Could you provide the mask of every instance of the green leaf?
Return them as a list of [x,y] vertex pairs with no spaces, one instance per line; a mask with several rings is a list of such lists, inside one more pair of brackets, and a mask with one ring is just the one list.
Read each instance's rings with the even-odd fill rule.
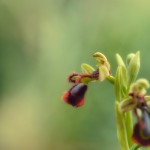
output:
[[123,100],[121,99],[125,97],[126,97],[127,93],[127,83],[126,68],[123,66],[118,66],[116,73],[115,84],[115,91],[116,99],[119,101]]

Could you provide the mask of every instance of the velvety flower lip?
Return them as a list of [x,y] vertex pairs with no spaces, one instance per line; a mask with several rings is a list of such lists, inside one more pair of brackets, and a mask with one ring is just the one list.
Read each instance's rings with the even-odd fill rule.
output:
[[79,84],[76,84],[72,87],[66,92],[64,93],[63,98],[65,102],[73,106],[78,107],[83,105],[84,103],[84,96],[86,92],[88,87],[87,85],[82,83],[77,83]]
[[[68,79],[69,83],[73,83],[73,85],[68,91],[64,93],[63,98],[64,101],[69,104],[76,107],[82,106],[84,103],[84,96],[86,92],[88,87],[87,84],[92,81],[98,80],[99,76],[99,71],[97,70],[99,69],[95,70],[89,73],[90,72],[86,73],[75,73],[77,72],[71,73],[68,77]],[[87,68],[87,65],[86,66]]]
[[133,141],[138,144],[144,146],[150,146],[150,115],[149,108],[148,106],[144,106],[142,107],[141,108],[142,115],[141,117],[137,116],[138,117],[138,121],[134,127],[134,129],[132,137]]

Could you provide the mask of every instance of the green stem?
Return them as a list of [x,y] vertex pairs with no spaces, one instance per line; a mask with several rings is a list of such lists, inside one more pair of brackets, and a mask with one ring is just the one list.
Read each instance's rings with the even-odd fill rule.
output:
[[119,108],[119,104],[120,103],[116,102],[116,112],[117,126],[117,131],[118,139],[120,144],[121,150],[129,150],[129,147],[128,142],[126,129],[125,122],[124,118],[122,114],[120,114]]
[[[120,114],[118,107],[119,103],[117,102],[116,103],[116,110],[117,126],[117,132],[120,145],[122,150],[129,150],[129,147],[133,145],[133,143],[131,137],[133,129],[132,116],[132,112],[127,112],[124,117],[122,114]],[[115,78],[112,76],[108,76],[107,79],[110,83],[114,85],[115,81]],[[129,85],[128,88],[126,92],[127,92],[126,95],[128,95],[129,89]],[[117,101],[120,101],[119,98]]]
[[112,76],[108,76],[106,79],[112,84],[114,85],[115,81],[115,78]]
[[127,112],[125,115],[125,122],[127,134],[127,137],[129,146],[132,146],[133,144],[133,142],[131,138],[133,130],[133,125],[132,121],[133,123],[132,118],[132,112],[130,111],[131,112]]

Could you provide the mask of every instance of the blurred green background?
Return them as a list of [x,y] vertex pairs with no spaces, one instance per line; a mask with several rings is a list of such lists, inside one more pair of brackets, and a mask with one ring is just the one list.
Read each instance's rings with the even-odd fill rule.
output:
[[149,79],[150,29],[150,0],[127,0],[123,1],[117,0],[109,1],[111,0],[28,0],[24,1],[16,0],[1,0],[0,3],[0,150],[119,150],[116,134],[116,130],[114,110],[114,99],[113,88],[109,85],[107,81],[102,83],[91,83],[88,91],[86,95],[85,105],[77,109],[65,104],[61,99],[63,92],[71,87],[67,82],[67,75],[72,72],[80,72],[80,64],[85,62],[95,66],[96,62],[92,57],[93,52],[102,51],[108,58],[111,64],[112,72],[115,73],[116,66],[115,57],[115,53],[119,53],[125,59],[126,55],[131,52],[141,51],[141,68],[139,77],[145,77]]

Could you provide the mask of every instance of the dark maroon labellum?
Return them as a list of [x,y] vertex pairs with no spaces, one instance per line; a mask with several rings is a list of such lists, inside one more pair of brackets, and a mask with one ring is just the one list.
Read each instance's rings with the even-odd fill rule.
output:
[[143,106],[141,109],[142,114],[141,118],[138,119],[138,123],[135,125],[134,130],[132,137],[133,141],[139,145],[146,146],[150,146],[150,116],[149,107],[147,106]]
[[84,103],[84,96],[87,90],[87,85],[82,83],[81,83],[74,85],[69,91],[65,92],[65,93],[63,97],[64,101],[69,104],[76,107],[82,106]]

